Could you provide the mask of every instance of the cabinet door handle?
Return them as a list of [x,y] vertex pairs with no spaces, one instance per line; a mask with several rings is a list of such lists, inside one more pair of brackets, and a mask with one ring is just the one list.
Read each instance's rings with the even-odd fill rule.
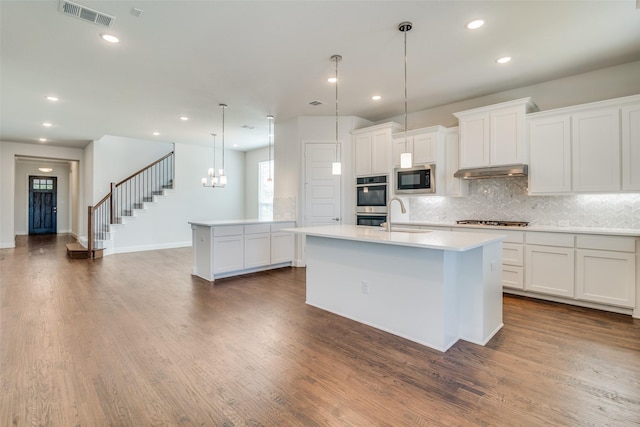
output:
[[337,222],[340,221],[340,218],[338,217],[336,217],[334,218],[331,219]]

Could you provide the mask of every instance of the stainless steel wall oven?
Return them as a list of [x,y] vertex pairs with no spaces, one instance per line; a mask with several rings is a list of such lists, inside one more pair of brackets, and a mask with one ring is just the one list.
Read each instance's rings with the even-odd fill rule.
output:
[[356,178],[356,225],[362,225],[377,226],[386,221],[389,184],[387,175],[360,177]]

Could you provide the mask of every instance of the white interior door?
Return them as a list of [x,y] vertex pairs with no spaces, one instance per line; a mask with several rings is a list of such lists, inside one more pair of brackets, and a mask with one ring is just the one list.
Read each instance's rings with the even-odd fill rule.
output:
[[341,222],[341,175],[332,175],[332,163],[335,159],[336,151],[335,143],[305,143],[305,226],[336,224]]

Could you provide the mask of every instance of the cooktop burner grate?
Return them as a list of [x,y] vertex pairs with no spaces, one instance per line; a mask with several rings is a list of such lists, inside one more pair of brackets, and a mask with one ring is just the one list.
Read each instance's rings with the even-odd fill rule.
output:
[[455,222],[458,224],[478,225],[499,226],[519,227],[523,227],[528,226],[529,222],[521,221],[512,221],[490,220],[459,220]]

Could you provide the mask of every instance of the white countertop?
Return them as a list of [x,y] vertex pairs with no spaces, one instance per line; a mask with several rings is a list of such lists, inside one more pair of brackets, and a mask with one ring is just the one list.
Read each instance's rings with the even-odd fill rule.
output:
[[491,243],[503,240],[505,236],[499,233],[493,234],[446,231],[430,231],[418,233],[414,232],[405,232],[398,230],[390,233],[380,228],[367,226],[345,225],[329,225],[325,226],[290,228],[281,230],[313,236],[373,243],[452,251],[465,251]]
[[589,234],[596,234],[618,236],[640,237],[640,229],[603,228],[591,227],[566,227],[538,225],[531,225],[523,227],[495,226],[480,225],[458,224],[454,222],[436,222],[414,221],[403,221],[395,222],[394,220],[393,224],[399,226],[430,226],[463,228],[486,229],[490,229],[498,231],[503,230],[528,231],[566,233]]
[[237,220],[213,220],[191,221],[187,222],[192,225],[208,227],[238,225],[268,224],[285,223],[291,222],[295,223],[295,220],[285,220],[267,221],[255,219],[241,219]]

